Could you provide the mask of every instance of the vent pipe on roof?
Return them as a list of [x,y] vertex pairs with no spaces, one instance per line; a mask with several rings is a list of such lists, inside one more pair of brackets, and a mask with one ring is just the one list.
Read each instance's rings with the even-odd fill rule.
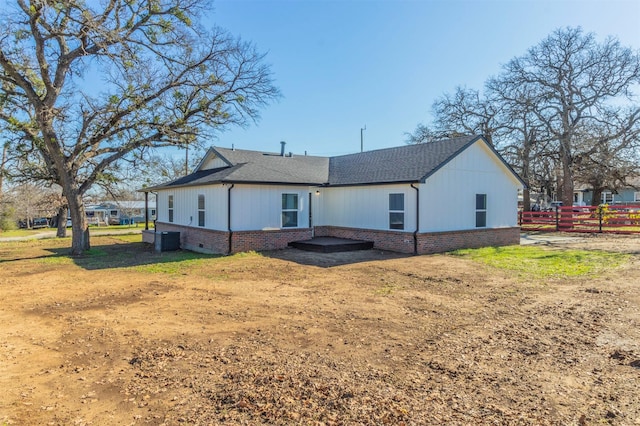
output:
[[280,155],[284,157],[285,155],[285,148],[286,142],[284,141],[279,142],[281,143],[281,150]]

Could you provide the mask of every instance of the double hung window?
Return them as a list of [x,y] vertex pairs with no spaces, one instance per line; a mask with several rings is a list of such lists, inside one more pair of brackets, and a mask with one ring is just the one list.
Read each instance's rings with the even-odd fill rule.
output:
[[390,193],[389,196],[389,229],[402,230],[404,229],[404,193]]
[[199,195],[198,196],[198,226],[203,227],[205,226],[205,196],[201,194]]
[[283,228],[294,227],[298,227],[298,194],[288,194],[284,193],[286,194],[282,194],[282,210],[281,219]]
[[613,193],[609,191],[603,191],[601,195],[601,200],[603,204],[609,204],[613,203],[614,199]]
[[487,194],[476,194],[476,227],[486,227],[487,202]]

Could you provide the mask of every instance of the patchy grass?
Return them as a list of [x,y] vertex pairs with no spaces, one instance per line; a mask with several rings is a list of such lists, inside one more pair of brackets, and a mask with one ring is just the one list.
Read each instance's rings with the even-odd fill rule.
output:
[[146,273],[153,273],[175,275],[183,274],[195,268],[205,266],[206,263],[212,259],[220,257],[219,255],[213,255],[203,254],[187,251],[177,251],[173,252],[162,252],[156,263],[136,266],[132,268],[134,271]]
[[131,234],[126,234],[114,235],[113,237],[118,240],[120,240],[125,242],[136,243],[141,243],[142,241],[142,234],[138,233],[135,233]]
[[533,246],[508,246],[506,247],[489,247],[478,249],[471,249],[459,250],[452,252],[453,255],[467,257],[496,268],[517,272],[519,276],[532,278],[571,277],[592,274],[616,268],[629,261],[629,255],[625,254],[597,251],[575,250],[559,250],[549,249]]
[[21,237],[28,237],[35,236],[39,234],[54,232],[54,237],[56,229],[54,228],[39,228],[37,229],[19,229],[4,231],[0,230],[0,238]]

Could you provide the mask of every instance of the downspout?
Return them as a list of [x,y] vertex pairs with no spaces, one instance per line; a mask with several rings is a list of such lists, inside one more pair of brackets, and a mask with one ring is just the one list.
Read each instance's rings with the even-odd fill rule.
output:
[[419,200],[420,202],[419,192],[419,188],[411,184],[410,186],[414,189],[416,190],[416,229],[413,234],[414,248],[414,255],[418,255],[418,240],[417,235],[419,231],[420,219],[420,212],[419,205],[420,207]]
[[147,191],[144,192],[145,202],[145,231],[149,230],[149,215],[148,200],[148,196],[149,192]]
[[151,191],[149,192],[155,196],[156,204],[156,212],[155,219],[153,219],[153,224],[154,232],[156,232],[156,223],[158,215],[158,193],[153,191]]
[[227,204],[227,214],[228,244],[228,254],[229,256],[232,252],[232,241],[231,218],[231,191],[234,187],[234,183],[233,185],[232,183],[228,189]]

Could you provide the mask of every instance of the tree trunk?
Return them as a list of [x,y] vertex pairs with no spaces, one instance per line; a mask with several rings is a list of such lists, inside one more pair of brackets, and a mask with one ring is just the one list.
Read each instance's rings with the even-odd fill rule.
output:
[[57,226],[57,231],[56,235],[58,238],[62,238],[66,237],[67,229],[66,225],[67,223],[68,211],[68,207],[66,205],[59,207],[57,218],[58,219]]
[[72,240],[71,255],[81,255],[86,251],[90,249],[90,243],[88,225],[86,217],[84,204],[81,196],[76,189],[68,188],[65,191],[72,222]]
[[561,201],[563,202],[563,206],[572,206],[573,202],[574,182],[573,183],[572,157],[570,153],[570,146],[569,141],[560,141],[560,154],[562,165],[562,185],[561,190],[562,194]]
[[2,200],[3,194],[4,171],[4,169],[7,159],[7,155],[8,145],[6,142],[3,147],[2,159],[0,163],[0,200]]
[[523,211],[531,211],[530,186],[530,143],[527,141],[525,141],[522,156],[522,175],[521,177],[525,184],[526,185],[523,189]]
[[598,206],[601,204],[602,192],[602,188],[598,186],[594,186],[593,189],[591,204],[593,206]]

